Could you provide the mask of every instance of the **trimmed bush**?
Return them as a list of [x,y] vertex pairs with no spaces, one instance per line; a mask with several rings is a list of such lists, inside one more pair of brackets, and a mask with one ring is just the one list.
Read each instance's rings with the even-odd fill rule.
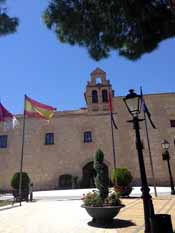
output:
[[[11,185],[13,189],[17,189],[17,190],[19,189],[20,177],[20,172],[16,172],[13,176],[11,180]],[[28,190],[30,181],[30,179],[27,173],[26,172],[22,172],[22,182],[21,189],[24,190]]]
[[105,166],[103,162],[104,156],[103,152],[99,149],[100,150],[97,150],[94,161],[94,168],[96,172],[95,183],[96,188],[99,190],[100,196],[102,199],[103,201],[108,195],[108,177],[106,175],[105,170]]
[[120,186],[124,187],[129,186],[132,181],[133,178],[130,171],[126,168],[117,168],[114,170],[113,168],[111,179],[113,184],[115,185],[115,179],[116,181],[118,186]]
[[[85,207],[89,206],[96,207],[117,206],[121,206],[121,203],[119,199],[119,194],[115,192],[110,192],[109,194],[108,186],[109,182],[108,173],[106,173],[106,166],[103,162],[104,158],[104,156],[103,152],[99,149],[96,153],[95,155],[94,162],[94,168],[96,172],[95,183],[96,188],[98,189],[97,191],[93,190],[93,191],[83,195],[82,199]],[[105,211],[105,209],[100,211]]]

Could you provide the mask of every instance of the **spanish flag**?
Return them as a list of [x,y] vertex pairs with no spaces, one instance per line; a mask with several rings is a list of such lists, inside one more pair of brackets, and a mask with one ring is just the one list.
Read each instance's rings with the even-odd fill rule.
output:
[[25,95],[25,107],[24,112],[25,116],[37,118],[41,118],[44,119],[49,120],[53,117],[54,113],[56,110],[56,108],[43,104],[32,99]]

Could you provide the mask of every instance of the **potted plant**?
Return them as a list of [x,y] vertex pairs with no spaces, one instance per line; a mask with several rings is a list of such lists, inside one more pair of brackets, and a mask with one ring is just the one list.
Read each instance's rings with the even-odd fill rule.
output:
[[[27,173],[26,172],[22,172],[22,176],[21,193],[21,201],[23,200],[28,201],[29,189],[30,178],[29,177]],[[19,191],[20,179],[20,172],[16,172],[13,176],[11,180],[11,185],[13,189],[13,194],[15,201],[20,201]]]
[[114,190],[122,197],[129,196],[132,190],[131,183],[133,179],[133,178],[130,171],[126,168],[115,168],[117,169],[113,169],[111,179],[114,186]]
[[97,150],[95,157],[94,164],[94,168],[96,172],[95,183],[95,185],[97,189],[97,191],[90,192],[83,196],[82,201],[83,199],[83,203],[82,207],[85,208],[88,213],[92,218],[93,222],[97,223],[104,224],[112,222],[113,218],[118,214],[120,210],[124,205],[122,205],[118,195],[116,192],[109,193],[108,188],[108,186],[109,180],[104,171],[104,165],[103,161],[104,159],[104,155],[102,151],[101,150]]

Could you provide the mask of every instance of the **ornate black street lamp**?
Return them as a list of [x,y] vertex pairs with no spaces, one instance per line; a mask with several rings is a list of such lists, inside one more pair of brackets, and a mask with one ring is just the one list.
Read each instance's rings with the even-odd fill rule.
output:
[[162,143],[161,143],[163,151],[162,154],[163,160],[166,160],[168,165],[169,176],[170,178],[171,194],[174,195],[175,195],[175,191],[174,186],[173,178],[170,165],[170,157],[169,152],[168,150],[170,145],[168,141],[164,139]]
[[138,157],[140,170],[141,181],[142,189],[141,187],[143,201],[144,211],[145,229],[145,233],[155,233],[154,228],[154,209],[151,196],[149,193],[150,190],[148,186],[145,168],[142,149],[144,149],[143,148],[140,136],[139,125],[139,121],[143,121],[143,119],[139,119],[138,116],[140,112],[141,106],[141,96],[136,94],[133,89],[129,90],[129,94],[123,99],[129,112],[132,116],[133,120],[128,122],[133,122],[134,127],[136,136],[136,148],[138,153]]

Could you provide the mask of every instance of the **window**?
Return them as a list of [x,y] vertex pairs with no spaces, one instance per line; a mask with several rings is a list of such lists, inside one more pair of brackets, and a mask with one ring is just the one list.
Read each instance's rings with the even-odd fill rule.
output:
[[45,136],[45,145],[50,145],[54,144],[54,133],[46,133]]
[[170,126],[174,128],[175,128],[175,120],[170,120]]
[[98,103],[98,95],[96,90],[93,90],[92,93],[92,103]]
[[88,143],[92,142],[92,135],[91,131],[87,131],[85,132],[84,133],[84,143]]
[[108,94],[107,90],[102,90],[102,101],[104,102],[108,102]]
[[7,140],[8,136],[6,135],[1,135],[0,138],[0,148],[7,148]]

